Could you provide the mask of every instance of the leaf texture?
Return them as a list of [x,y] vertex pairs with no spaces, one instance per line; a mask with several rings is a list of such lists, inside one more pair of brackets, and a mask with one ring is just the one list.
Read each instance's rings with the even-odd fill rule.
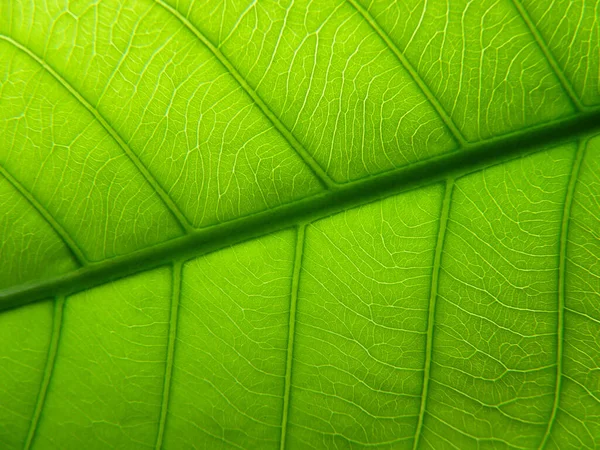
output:
[[600,5],[597,0],[396,1],[362,0],[282,1],[105,0],[98,1],[0,2],[0,393],[0,447],[10,449],[376,448],[387,449],[591,449],[600,447]]

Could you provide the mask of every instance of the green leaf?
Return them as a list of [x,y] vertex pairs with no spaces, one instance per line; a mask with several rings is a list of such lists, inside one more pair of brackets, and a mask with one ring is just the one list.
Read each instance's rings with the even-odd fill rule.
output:
[[598,0],[440,0],[198,1],[186,0],[22,1],[0,1],[0,448],[5,449],[185,449],[202,448],[561,449],[600,448],[600,33]]

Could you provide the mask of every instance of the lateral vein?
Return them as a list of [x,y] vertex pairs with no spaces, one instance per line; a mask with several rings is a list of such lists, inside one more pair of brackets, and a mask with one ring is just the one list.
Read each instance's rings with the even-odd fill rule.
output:
[[543,449],[549,440],[559,407],[563,375],[564,333],[564,323],[566,288],[565,279],[566,275],[568,232],[575,188],[583,159],[587,142],[586,140],[580,140],[572,168],[567,189],[564,206],[561,226],[559,259],[558,272],[558,286],[557,325],[557,350],[556,377],[554,399],[549,421],[544,435],[538,449]]
[[4,167],[0,166],[0,173],[33,207],[50,226],[64,243],[78,264],[84,267],[90,264],[82,251],[74,240],[64,228],[32,194],[15,178],[7,171]]
[[153,0],[159,5],[181,22],[200,42],[206,46],[209,50],[233,77],[237,82],[284,138],[313,173],[326,189],[333,189],[338,185],[325,171],[314,158],[296,138],[258,94],[249,84],[223,53],[194,25],[182,14],[176,9],[161,0]]
[[288,342],[286,364],[284,392],[281,431],[280,450],[284,450],[286,445],[287,426],[288,422],[292,372],[296,317],[299,283],[302,260],[304,248],[305,232],[306,225],[303,224],[298,226],[296,246],[291,291],[290,309],[288,331]]
[[180,210],[174,202],[129,146],[112,126],[108,122],[95,107],[88,102],[73,86],[40,57],[32,51],[20,43],[8,36],[4,35],[0,35],[0,39],[12,45],[27,55],[36,62],[44,69],[76,99],[100,124],[103,128],[119,146],[149,184],[158,195],[184,231],[188,233],[194,230],[194,228]]
[[355,0],[347,0],[378,35],[392,52],[401,64],[407,71],[412,79],[418,86],[438,115],[450,131],[459,145],[463,147],[467,145],[466,139],[451,117],[435,96],[416,70],[379,24],[367,10]]
[[178,261],[173,266],[172,294],[170,314],[169,329],[165,370],[161,410],[159,422],[159,426],[155,448],[157,450],[161,450],[163,442],[170,394],[172,374],[174,362],[175,345],[177,336],[178,312],[181,294],[182,262]]
[[51,335],[51,339],[48,351],[46,363],[42,380],[30,426],[25,444],[24,450],[29,450],[35,438],[42,411],[44,407],[48,389],[53,373],[59,344],[62,328],[65,299],[63,296],[55,299],[54,305],[53,324]]
[[454,185],[454,178],[449,178],[446,183],[445,190],[435,251],[430,290],[427,325],[425,357],[423,381],[420,406],[416,431],[413,446],[413,450],[418,448],[422,432],[427,403],[428,390],[430,379],[430,373],[433,349],[433,333],[438,290],[442,255],[450,208],[452,193]]
[[534,38],[544,57],[551,67],[553,72],[558,78],[562,88],[578,111],[582,111],[586,109],[579,99],[571,83],[566,77],[563,71],[560,67],[557,61],[537,27],[534,23],[526,9],[521,2],[521,0],[512,0],[513,3],[517,11],[527,26]]

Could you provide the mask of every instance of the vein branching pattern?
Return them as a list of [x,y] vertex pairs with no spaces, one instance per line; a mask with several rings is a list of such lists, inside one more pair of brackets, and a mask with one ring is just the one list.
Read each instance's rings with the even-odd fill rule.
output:
[[71,1],[0,1],[0,427],[1,449],[98,449],[565,449],[600,448],[600,4],[599,0],[304,0],[266,1],[131,0]]

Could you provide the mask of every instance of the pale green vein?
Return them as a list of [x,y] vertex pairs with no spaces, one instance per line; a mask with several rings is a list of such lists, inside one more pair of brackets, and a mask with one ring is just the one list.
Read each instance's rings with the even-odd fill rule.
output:
[[297,305],[299,286],[299,282],[305,238],[305,225],[303,224],[298,227],[292,282],[288,331],[288,343],[286,363],[285,380],[281,429],[280,450],[285,449],[290,400],[291,382],[295,330]]
[[29,450],[35,438],[41,414],[44,406],[47,393],[53,372],[55,364],[62,327],[65,298],[60,297],[55,300],[54,305],[53,325],[51,335],[51,340],[49,345],[45,368],[33,415],[25,444],[24,450]]
[[578,148],[572,168],[565,198],[561,228],[560,241],[560,247],[558,271],[558,286],[557,325],[557,347],[556,380],[555,385],[554,400],[547,428],[538,449],[544,449],[551,434],[559,407],[563,373],[564,329],[565,302],[566,290],[565,280],[566,274],[568,231],[575,188],[585,152],[587,141],[581,140],[579,143]]
[[81,266],[87,266],[89,262],[75,241],[71,237],[67,231],[54,218],[40,202],[16,179],[1,166],[0,167],[0,173],[33,207],[50,226],[64,243],[76,261]]
[[564,91],[578,111],[583,111],[585,108],[580,101],[578,96],[571,83],[566,77],[550,49],[520,0],[512,0],[512,1],[520,16],[526,24],[548,63],[559,80]]
[[366,9],[355,0],[347,0],[358,12],[379,36],[396,57],[409,74],[413,80],[418,86],[428,100],[460,146],[463,147],[468,143],[466,139],[451,117],[444,108],[412,65],[400,50],[394,43],[388,35]]
[[187,219],[149,171],[114,128],[107,121],[94,106],[93,106],[65,79],[59,74],[45,61],[25,46],[8,36],[0,35],[0,39],[12,45],[27,55],[37,63],[44,69],[76,99],[101,125],[119,146],[158,195],[182,228],[188,233],[194,230]]
[[434,258],[431,281],[428,311],[425,357],[423,381],[420,407],[416,431],[413,446],[413,450],[418,448],[422,432],[427,403],[428,392],[433,349],[433,333],[440,272],[442,255],[450,208],[452,192],[454,184],[454,178],[449,178],[446,183],[445,192],[442,207]]
[[169,331],[166,360],[162,400],[161,410],[159,424],[155,449],[158,450],[162,448],[163,441],[168,409],[174,358],[175,346],[177,335],[178,312],[181,293],[182,262],[176,262],[173,266],[172,294],[170,316]]
[[336,188],[337,184],[316,161],[313,157],[295,137],[291,132],[281,121],[253,88],[249,84],[228,59],[209,39],[182,14],[176,9],[161,0],[153,0],[180,21],[202,44],[204,44],[232,76],[268,119],[318,179],[325,188],[330,189]]

